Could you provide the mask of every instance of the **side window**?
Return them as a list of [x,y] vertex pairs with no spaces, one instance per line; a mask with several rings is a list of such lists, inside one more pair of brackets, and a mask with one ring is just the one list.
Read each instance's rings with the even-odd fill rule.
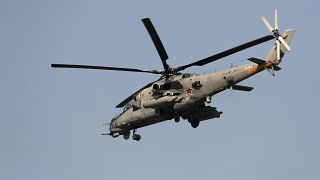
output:
[[156,84],[153,84],[153,89],[156,90],[160,90],[160,85]]
[[202,86],[201,82],[200,81],[196,81],[192,83],[192,87],[195,88],[201,88]]
[[184,75],[183,73],[182,78],[186,78],[191,77],[191,74],[187,73],[185,74]]

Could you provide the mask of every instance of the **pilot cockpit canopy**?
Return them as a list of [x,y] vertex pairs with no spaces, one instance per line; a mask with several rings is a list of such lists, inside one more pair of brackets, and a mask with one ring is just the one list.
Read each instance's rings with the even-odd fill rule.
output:
[[188,73],[184,73],[182,76],[182,78],[187,78],[192,76],[192,74]]
[[129,110],[132,106],[132,105],[133,104],[129,103],[126,105],[125,106],[123,109],[123,112],[125,112]]

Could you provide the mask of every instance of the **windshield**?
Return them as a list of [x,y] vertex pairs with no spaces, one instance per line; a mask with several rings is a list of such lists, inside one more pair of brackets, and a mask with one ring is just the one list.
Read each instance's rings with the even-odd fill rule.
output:
[[110,122],[111,125],[122,113],[117,114],[113,119],[112,117],[112,120]]
[[128,104],[124,107],[123,112],[125,112],[131,108],[132,106],[132,104]]
[[127,104],[124,108],[123,110],[124,111],[118,114],[113,118],[112,119],[110,122],[111,124],[120,116],[125,112],[129,110],[132,106],[132,104]]

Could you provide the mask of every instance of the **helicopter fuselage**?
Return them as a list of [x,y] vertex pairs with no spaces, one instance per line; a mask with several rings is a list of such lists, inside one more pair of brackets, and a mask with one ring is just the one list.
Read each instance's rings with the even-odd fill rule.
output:
[[187,119],[190,123],[195,122],[199,124],[200,121],[215,118],[219,118],[222,112],[217,111],[215,107],[206,106],[205,104],[211,102],[211,97],[216,94],[232,87],[238,83],[263,70],[269,66],[268,64],[262,65],[258,65],[254,63],[250,63],[238,67],[234,67],[221,71],[208,74],[198,75],[200,74],[181,74],[167,77],[155,82],[153,85],[141,91],[135,95],[134,101],[125,106],[123,112],[111,120],[110,127],[110,134],[115,137],[121,135],[126,134],[133,130],[146,126],[168,120],[173,119],[177,120],[181,117],[183,119]]

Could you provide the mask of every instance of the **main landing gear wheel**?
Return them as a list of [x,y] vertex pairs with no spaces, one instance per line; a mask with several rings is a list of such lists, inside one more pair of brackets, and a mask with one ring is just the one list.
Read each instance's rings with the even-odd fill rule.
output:
[[123,134],[123,138],[126,140],[128,140],[130,137],[130,133],[126,133],[128,134]]
[[141,135],[137,134],[136,133],[136,129],[134,129],[133,132],[132,139],[138,141],[141,139]]
[[176,117],[175,119],[174,117],[174,120],[177,124],[180,120],[180,117]]
[[193,128],[197,128],[199,125],[199,121],[193,121],[192,120],[191,125]]
[[133,140],[139,141],[141,139],[141,135],[137,134],[133,134],[132,137]]

